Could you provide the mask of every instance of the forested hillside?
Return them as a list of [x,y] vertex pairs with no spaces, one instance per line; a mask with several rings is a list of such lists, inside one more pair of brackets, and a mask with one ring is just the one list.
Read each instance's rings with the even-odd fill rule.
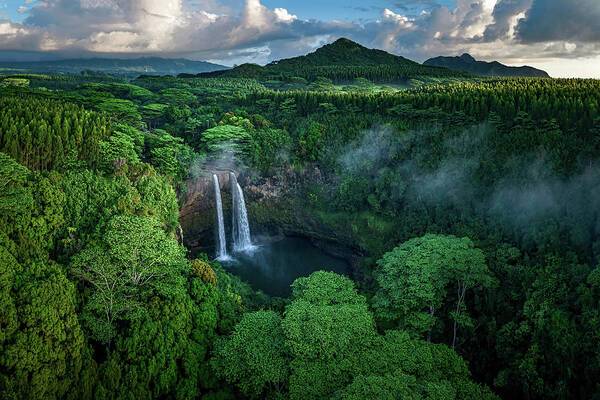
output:
[[524,66],[518,67],[505,65],[495,61],[491,62],[479,61],[476,60],[470,55],[466,53],[458,57],[435,57],[427,60],[422,64],[427,65],[447,68],[456,71],[462,71],[476,75],[502,77],[543,77],[548,78],[549,76],[546,72],[529,66]]
[[[473,79],[444,69],[427,67],[342,40],[307,56],[261,67],[245,65],[213,76],[140,77],[132,81],[93,75],[5,75],[0,80],[0,395],[1,399],[222,399],[245,398],[294,399],[586,399],[600,396],[600,272],[600,81],[526,78]],[[218,168],[239,170],[243,189],[266,196],[248,199],[248,217],[255,233],[291,233],[351,251],[353,263],[350,276],[320,271],[294,281],[289,298],[271,297],[250,287],[207,254],[190,255],[181,232],[180,206],[191,183]],[[415,77],[453,78],[405,90],[381,84]],[[305,78],[290,90],[274,90],[268,79],[290,80],[294,77]]]
[[326,45],[307,55],[273,62],[263,67],[254,64],[243,64],[230,70],[205,73],[198,75],[207,77],[242,78],[253,78],[265,80],[292,80],[300,78],[313,82],[318,78],[326,78],[338,82],[346,82],[358,78],[363,78],[376,82],[402,82],[410,79],[427,77],[438,78],[467,77],[468,73],[452,71],[448,69],[422,65],[402,57],[393,55],[381,50],[367,48],[342,37],[333,43]]
[[185,159],[191,150],[164,132],[169,139],[160,140],[131,126],[120,124],[109,114],[85,110],[80,106],[28,93],[2,93],[2,151],[0,155],[1,208],[0,263],[1,288],[0,335],[0,397],[37,399],[66,398],[156,398],[169,394],[182,398],[194,398],[210,380],[206,364],[211,341],[237,320],[247,305],[239,300],[250,289],[205,260],[188,260],[175,235],[178,224],[178,206],[174,188],[180,168],[187,169]]
[[9,97],[0,98],[0,128],[3,133],[0,144],[0,150],[29,168],[37,170],[51,170],[65,162],[72,161],[68,157],[76,157],[83,161],[87,161],[92,167],[98,162],[100,149],[99,142],[109,136],[109,120],[103,115],[85,111],[82,107],[67,103],[59,102],[53,102],[29,96]]
[[193,74],[227,69],[227,67],[220,65],[203,61],[196,61],[185,59],[178,59],[154,57],[140,57],[128,59],[110,58],[95,58],[65,59],[41,61],[0,61],[0,69],[7,71],[13,71],[17,73],[63,73],[68,74],[91,73],[102,73],[135,78],[140,74],[162,75],[186,73]]

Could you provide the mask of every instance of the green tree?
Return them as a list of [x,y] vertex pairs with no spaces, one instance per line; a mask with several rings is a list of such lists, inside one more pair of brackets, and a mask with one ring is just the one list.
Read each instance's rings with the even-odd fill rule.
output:
[[290,399],[315,399],[328,397],[351,382],[352,377],[360,371],[363,361],[364,352],[375,338],[375,328],[372,316],[368,309],[365,298],[357,293],[353,283],[348,279],[334,273],[320,271],[312,274],[308,277],[297,279],[293,285],[292,303],[287,307],[283,324],[286,341],[292,360],[290,364],[291,372],[289,385]]
[[418,400],[423,398],[419,392],[416,379],[412,376],[401,374],[391,374],[384,376],[365,376],[361,375],[355,378],[352,383],[345,388],[335,396],[335,400],[362,400],[366,399],[393,400],[409,399]]
[[281,317],[273,311],[258,311],[251,313],[245,314],[240,322],[236,325],[232,334],[225,340],[217,344],[215,352],[216,360],[212,363],[220,376],[231,383],[235,383],[245,395],[255,398],[269,397],[281,392],[287,381],[288,375],[287,358],[281,321]]
[[168,238],[155,219],[129,216],[116,216],[109,222],[100,242],[91,243],[87,248],[74,257],[71,266],[74,275],[93,287],[91,296],[85,306],[83,317],[93,338],[110,346],[112,339],[118,334],[116,322],[137,319],[146,307],[142,300],[144,291],[160,290],[161,278],[173,268],[179,268],[182,250],[172,238]]
[[264,174],[268,174],[274,167],[283,165],[289,156],[291,140],[287,132],[283,130],[266,128],[254,131],[251,137],[250,148],[249,152],[252,165]]
[[403,331],[389,331],[383,336],[377,334],[371,314],[366,305],[366,299],[356,291],[354,284],[350,279],[333,273],[320,271],[294,281],[292,301],[286,308],[283,320],[273,311],[263,311],[247,314],[236,327],[233,334],[219,345],[213,363],[221,376],[238,385],[245,394],[267,397],[285,396],[285,392],[264,390],[274,375],[278,377],[278,389],[285,386],[285,366],[289,364],[289,398],[294,399],[360,399],[364,398],[389,399],[415,398],[468,400],[473,399],[497,399],[488,389],[473,382],[466,364],[458,354],[446,345],[430,343],[414,337]]
[[123,99],[108,99],[103,101],[97,106],[99,110],[106,112],[117,118],[120,122],[125,122],[134,126],[139,127],[142,123],[142,117],[135,103],[131,101]]
[[[451,344],[455,347],[459,328],[470,324],[465,304],[465,297],[468,290],[482,286],[489,286],[492,280],[486,264],[483,252],[475,247],[471,239],[452,236],[428,234],[422,237],[409,240],[382,257],[375,272],[375,278],[379,286],[373,300],[373,305],[379,318],[388,323],[418,333],[430,331],[435,321],[436,312],[451,298],[455,301],[450,315],[453,323]],[[455,296],[450,295],[449,291],[455,291]]]
[[150,162],[161,174],[166,175],[179,182],[186,178],[188,173],[190,164],[193,158],[193,152],[191,148],[184,143],[182,138],[174,137],[164,130],[157,129],[147,136],[146,141],[148,149]]
[[83,358],[84,338],[75,309],[76,303],[76,291],[74,285],[66,277],[62,267],[52,262],[35,261],[21,265],[6,248],[12,246],[0,239],[0,397],[8,399],[59,399],[66,398],[70,391],[76,391]]
[[[23,214],[27,209],[33,207],[33,200],[31,192],[26,187],[26,183],[30,174],[29,170],[4,153],[0,153],[0,213],[5,219],[10,218],[17,222],[23,218],[18,215]],[[5,225],[7,229],[10,226]]]
[[134,141],[129,135],[120,132],[116,132],[106,140],[99,142],[101,166],[107,171],[111,171],[113,169],[117,169],[126,164],[134,164],[139,162],[139,158]]
[[207,130],[202,134],[201,143],[209,154],[220,156],[225,152],[229,152],[235,155],[240,155],[245,152],[251,137],[247,130],[241,126],[229,125],[220,125],[218,126]]
[[323,145],[325,132],[325,126],[315,121],[310,121],[301,128],[298,143],[298,155],[303,159],[309,161],[317,161],[320,157]]

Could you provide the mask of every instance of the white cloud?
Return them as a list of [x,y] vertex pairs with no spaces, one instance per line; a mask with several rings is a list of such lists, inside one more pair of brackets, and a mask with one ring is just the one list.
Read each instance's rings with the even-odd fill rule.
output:
[[600,65],[600,56],[594,56],[594,57],[574,59],[554,58],[537,60],[535,61],[528,60],[529,64],[537,68],[543,69],[549,72],[551,76],[556,77],[571,78],[575,77],[582,78],[594,78],[599,79],[600,75],[597,67]]
[[[283,31],[296,21],[297,17],[284,8],[268,9],[258,0],[246,0],[243,12],[238,15],[222,13],[228,9],[211,0],[194,2],[193,6],[186,6],[182,0],[40,0],[31,7],[30,14],[22,24],[7,23],[3,26],[4,36],[11,34],[10,39],[18,35],[30,38],[27,50],[41,50],[50,47],[57,50],[114,53],[180,53],[220,51],[234,48],[255,47],[261,39],[270,40],[290,35]],[[0,50],[14,47],[14,40],[2,40],[0,44]]]
[[[600,3],[596,0],[569,0],[570,8],[561,0],[457,0],[455,7],[435,6],[435,0],[427,0],[430,7],[413,16],[408,9],[384,8],[377,20],[355,22],[303,20],[285,8],[268,8],[258,0],[237,0],[242,7],[220,0],[39,0],[27,3],[26,18],[23,23],[0,22],[0,49],[15,50],[49,50],[76,53],[148,54],[167,54],[234,62],[250,61],[263,62],[304,53],[341,36],[346,36],[370,47],[377,47],[421,61],[435,55],[456,55],[467,51],[482,59],[498,59],[505,62],[539,63],[543,61],[600,55],[600,35],[596,15],[600,21]],[[579,21],[590,21],[587,26]]]
[[409,18],[405,16],[395,13],[386,7],[383,11],[383,16],[385,19],[392,20],[399,24],[400,25],[407,27],[407,28],[412,26],[412,20]]
[[298,19],[296,15],[294,15],[290,14],[287,9],[281,8],[275,8],[273,11],[278,20],[283,22],[287,22],[288,23]]
[[9,22],[0,22],[0,37],[4,36],[7,37],[12,37],[24,32],[24,30],[17,25]]

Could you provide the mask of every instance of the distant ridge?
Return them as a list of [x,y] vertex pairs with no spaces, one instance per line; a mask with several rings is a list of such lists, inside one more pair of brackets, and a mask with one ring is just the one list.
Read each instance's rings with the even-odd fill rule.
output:
[[297,77],[312,81],[320,77],[328,78],[334,81],[350,81],[357,78],[364,78],[379,82],[391,82],[423,77],[460,77],[471,76],[466,73],[433,66],[425,66],[400,56],[394,55],[379,49],[369,49],[346,38],[340,38],[334,42],[323,46],[315,51],[306,55],[275,61],[263,67],[255,64],[244,64],[229,70],[200,74],[201,77],[242,77],[264,79],[275,79],[284,80]]
[[488,76],[519,77],[517,76],[528,77],[549,77],[547,72],[528,66],[517,67],[507,66],[496,61],[490,62],[478,61],[469,54],[465,53],[459,57],[444,57],[442,56],[429,59],[424,62],[425,65],[440,67],[444,67],[452,70],[466,72],[477,75]]
[[208,72],[227,69],[228,67],[203,61],[195,61],[181,58],[175,59],[156,57],[142,57],[130,59],[96,58],[66,59],[45,61],[0,62],[0,68],[31,72],[44,73],[79,73],[83,71],[92,71],[119,75],[136,76],[141,74],[148,75],[177,75],[183,73],[198,74],[196,73]]

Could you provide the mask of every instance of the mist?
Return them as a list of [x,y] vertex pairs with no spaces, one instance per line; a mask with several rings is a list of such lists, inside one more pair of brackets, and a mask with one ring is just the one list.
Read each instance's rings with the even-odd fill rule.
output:
[[600,164],[592,163],[568,176],[557,173],[544,148],[514,157],[501,164],[502,169],[493,176],[484,172],[495,155],[490,139],[497,133],[490,124],[484,123],[456,132],[446,131],[441,126],[403,132],[398,132],[389,127],[377,127],[364,131],[358,139],[347,147],[339,158],[340,174],[339,180],[348,175],[371,181],[371,192],[381,193],[383,187],[397,214],[422,206],[432,209],[443,207],[460,216],[467,215],[467,220],[475,217],[501,227],[506,234],[530,246],[550,231],[559,233],[556,241],[566,238],[574,245],[590,250],[600,231]]

